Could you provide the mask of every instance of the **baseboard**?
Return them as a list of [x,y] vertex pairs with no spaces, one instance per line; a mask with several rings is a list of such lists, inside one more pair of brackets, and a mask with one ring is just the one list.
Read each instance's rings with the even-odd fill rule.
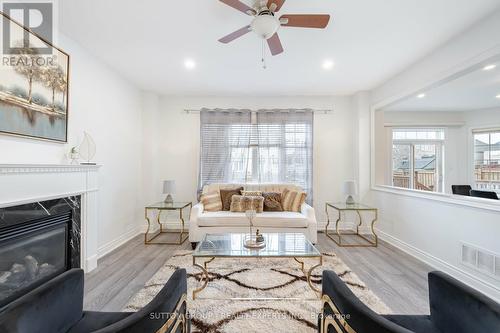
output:
[[98,248],[97,259],[99,259],[109,253],[138,235],[138,234],[143,233],[146,231],[144,230],[143,232],[143,227],[142,225],[134,228],[125,233],[116,239]]
[[97,263],[98,257],[97,255],[93,255],[85,260],[85,264],[84,262],[85,267],[83,268],[85,273],[88,273],[97,268]]
[[476,276],[432,255],[413,246],[399,239],[380,230],[376,230],[377,233],[380,239],[386,242],[402,251],[423,262],[435,269],[442,271],[485,294],[496,301],[500,303],[500,289],[496,286]]

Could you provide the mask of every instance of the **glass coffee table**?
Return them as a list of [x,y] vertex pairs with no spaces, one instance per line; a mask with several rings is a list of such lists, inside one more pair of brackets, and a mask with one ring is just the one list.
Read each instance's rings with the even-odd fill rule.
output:
[[[300,233],[264,233],[266,245],[264,248],[258,250],[245,248],[244,243],[246,234],[242,233],[229,233],[227,234],[207,234],[202,242],[200,242],[193,253],[193,265],[199,268],[203,271],[202,286],[194,290],[192,294],[193,300],[207,286],[209,279],[209,273],[207,269],[208,264],[218,258],[248,258],[249,260],[253,258],[287,258],[294,259],[301,267],[301,269],[307,279],[309,287],[320,296],[321,292],[311,283],[311,275],[314,269],[322,265],[323,261],[322,255],[304,235]],[[306,272],[303,259],[317,259],[319,263],[309,268]]]

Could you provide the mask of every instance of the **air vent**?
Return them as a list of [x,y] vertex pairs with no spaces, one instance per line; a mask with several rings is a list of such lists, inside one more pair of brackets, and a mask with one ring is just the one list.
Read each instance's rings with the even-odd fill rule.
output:
[[494,253],[466,243],[461,243],[461,263],[466,266],[485,274],[500,280],[500,255]]

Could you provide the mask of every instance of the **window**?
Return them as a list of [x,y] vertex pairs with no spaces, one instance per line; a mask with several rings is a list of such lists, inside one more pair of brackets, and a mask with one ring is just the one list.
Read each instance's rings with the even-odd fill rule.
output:
[[500,194],[500,129],[496,130],[486,131],[473,131],[474,143],[474,180],[476,189],[490,191],[494,191]]
[[392,131],[392,185],[397,187],[436,192],[444,192],[444,167],[443,169],[445,130],[438,128],[394,128]]
[[313,112],[308,110],[262,110],[258,112],[251,112],[247,110],[203,110],[201,114],[201,143],[200,176],[199,191],[205,184],[216,183],[292,183],[300,186],[308,193],[308,202],[312,202],[312,146]]

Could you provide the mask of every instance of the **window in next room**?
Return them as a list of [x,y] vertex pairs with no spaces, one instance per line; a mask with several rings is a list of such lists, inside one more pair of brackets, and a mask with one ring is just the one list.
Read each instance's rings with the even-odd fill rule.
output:
[[396,187],[435,192],[444,192],[444,154],[445,132],[444,128],[393,128],[392,133],[392,185]]
[[500,127],[499,129],[483,130],[473,130],[474,146],[474,183],[476,189],[487,191],[493,191],[500,195]]

